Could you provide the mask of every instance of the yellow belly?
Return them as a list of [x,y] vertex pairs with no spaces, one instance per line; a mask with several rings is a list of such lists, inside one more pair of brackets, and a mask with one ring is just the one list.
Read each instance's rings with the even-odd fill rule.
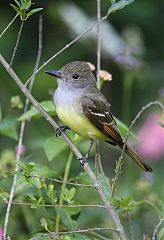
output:
[[82,113],[80,109],[79,108],[78,112],[76,106],[72,106],[70,107],[66,106],[63,107],[57,107],[56,110],[59,118],[71,129],[79,135],[84,137],[85,138],[94,139],[92,140],[99,139],[107,140],[109,139],[91,123]]

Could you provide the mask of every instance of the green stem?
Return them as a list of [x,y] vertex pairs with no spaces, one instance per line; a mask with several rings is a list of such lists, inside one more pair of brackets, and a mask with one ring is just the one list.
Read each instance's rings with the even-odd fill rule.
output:
[[124,122],[128,125],[130,123],[131,109],[131,94],[132,90],[133,74],[130,72],[126,72],[125,75],[123,82],[123,91],[122,108],[122,117]]
[[[71,164],[73,156],[73,152],[71,151],[70,150],[66,165],[64,175],[63,182],[61,187],[61,191],[60,195],[59,204],[61,207],[63,204],[63,197],[66,184],[66,182],[68,178]],[[59,232],[60,217],[59,213],[57,213],[56,222],[55,230],[57,234],[58,231]]]

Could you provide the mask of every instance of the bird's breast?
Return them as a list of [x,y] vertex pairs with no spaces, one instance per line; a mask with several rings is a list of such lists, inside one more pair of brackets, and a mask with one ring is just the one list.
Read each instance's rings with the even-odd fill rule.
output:
[[88,118],[84,115],[80,102],[81,95],[77,93],[73,92],[72,93],[60,91],[56,90],[56,91],[53,98],[58,116],[68,127],[78,134],[86,138],[93,139],[98,139],[106,137],[88,120]]

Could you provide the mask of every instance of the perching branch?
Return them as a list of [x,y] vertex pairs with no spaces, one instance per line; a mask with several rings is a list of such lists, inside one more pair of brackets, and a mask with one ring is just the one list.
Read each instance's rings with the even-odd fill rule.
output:
[[[93,172],[87,163],[84,164],[84,169],[96,187],[99,194],[103,202],[111,216],[115,226],[118,230],[118,235],[120,240],[125,240],[127,239],[125,235],[123,227],[121,224],[118,214],[115,209],[108,200],[108,199],[104,192],[103,191],[101,186],[97,180]],[[40,105],[37,101],[31,94],[26,87],[21,81],[14,71],[13,70],[6,61],[0,53],[0,61],[1,63],[23,93],[29,100],[32,104],[43,116],[51,125],[54,129],[58,129],[58,125],[53,119]],[[62,135],[65,140],[78,159],[80,159],[83,157],[81,153],[68,136],[63,131]]]
[[70,234],[77,233],[88,233],[94,231],[102,231],[100,230],[104,231],[104,230],[108,231],[117,232],[118,234],[118,230],[113,228],[106,228],[96,227],[96,228],[80,229],[71,231],[67,231],[55,233],[53,232],[46,234],[40,234],[40,236],[30,238],[32,239],[30,240],[36,240],[41,238],[42,237],[49,237],[53,236],[51,237],[55,236],[53,237],[60,235]]
[[5,33],[15,20],[17,18],[18,14],[16,14],[13,19],[12,19],[8,25],[3,31],[0,35],[0,39],[2,37],[4,33]]
[[[95,186],[90,184],[83,184],[75,182],[74,184],[74,182],[66,181],[65,180],[65,184],[74,186],[83,187],[81,188],[85,187],[90,188],[95,188]],[[48,177],[33,175],[28,176],[30,177],[34,177],[38,178],[42,180],[50,180],[52,182],[63,183],[63,180],[56,179]]]
[[[96,204],[87,204],[89,205],[84,204],[68,205],[51,204],[41,204],[37,206],[39,207],[43,207],[58,208],[101,208],[106,209],[106,207],[102,205]],[[29,202],[13,201],[12,204],[15,205],[28,206],[30,207],[34,205],[34,204]],[[1,201],[0,199],[0,203],[6,204],[10,202],[8,201],[9,202],[3,201]]]

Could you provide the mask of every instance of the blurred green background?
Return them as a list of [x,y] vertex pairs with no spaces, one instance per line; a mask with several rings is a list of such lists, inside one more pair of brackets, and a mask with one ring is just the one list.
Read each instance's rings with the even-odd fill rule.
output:
[[[129,126],[139,110],[150,101],[157,100],[163,101],[164,95],[164,6],[163,0],[152,1],[146,0],[138,0],[121,10],[111,14],[106,21],[101,33],[102,45],[101,68],[112,74],[112,81],[103,83],[102,91],[111,103],[111,108],[114,115]],[[146,175],[132,162],[128,159],[125,163],[119,179],[116,196],[124,198],[131,198],[136,201],[148,200],[162,212],[164,197],[163,177],[164,161],[164,132],[157,122],[161,122],[159,107],[152,107],[139,118],[133,130],[137,137],[129,140],[138,150],[152,167],[154,171],[152,175]],[[39,1],[35,0],[35,7],[43,7],[43,47],[41,64],[62,48],[96,20],[96,1],[82,1],[78,0],[70,1],[57,0]],[[44,119],[40,118],[27,122],[24,139],[25,152],[23,162],[35,162],[38,175],[62,178],[66,162],[67,150],[49,162],[44,150],[45,142],[54,135],[54,131]],[[38,101],[52,100],[52,90],[56,88],[56,81],[45,74],[44,70],[59,69],[65,64],[75,60],[80,60],[90,62],[96,65],[96,55],[97,47],[95,31],[83,38],[58,56],[37,74],[32,92]],[[38,48],[38,24],[39,14],[35,14],[25,22],[13,66],[14,69],[24,83],[32,73],[35,64]],[[34,210],[24,206],[13,206],[9,226],[9,234],[15,239],[27,239],[36,233],[43,230],[40,226],[40,218],[44,216],[48,219],[50,225],[54,225],[55,210],[45,209],[42,213],[39,208]],[[9,193],[13,175],[9,173],[14,171],[13,162],[15,158],[15,148],[18,142],[2,132],[0,136],[0,184],[1,190]],[[8,75],[2,66],[0,66],[0,87],[1,123],[6,116],[19,117],[23,110],[11,107],[11,97],[19,95],[24,104],[25,98],[13,81]],[[144,204],[131,210],[136,238],[140,240],[144,233],[152,236],[154,224],[157,224],[159,215],[148,205]],[[76,214],[74,218],[77,222],[79,228],[84,228],[100,226],[107,226],[111,221],[105,211],[100,209],[95,210],[87,208]],[[18,17],[13,24],[0,40],[0,53],[10,62],[21,22]],[[114,175],[115,160],[119,157],[120,151],[102,142],[99,147],[102,153],[102,163],[106,175],[111,179]],[[11,1],[1,0],[0,7],[0,34],[14,16],[14,11],[10,6]],[[27,195],[42,196],[41,190],[29,183],[23,183],[19,178],[20,184],[16,192],[16,200],[26,200]],[[76,203],[91,204],[98,202],[99,198],[95,192],[90,190],[77,188],[76,197]],[[79,167],[79,162],[73,159],[69,176],[70,179],[77,179],[84,183],[89,181],[87,177]],[[6,207],[5,204],[0,204],[0,224],[3,228]],[[101,0],[102,16],[106,14],[110,4],[110,0]],[[127,216],[122,213],[122,221],[129,235],[129,230]],[[90,164],[94,167],[93,152]],[[56,184],[55,189],[59,192],[61,186]],[[81,143],[81,148],[85,153],[86,147],[86,142],[84,147]],[[16,128],[18,133],[20,124],[18,123]],[[148,144],[139,144],[144,140]],[[110,237],[105,231],[104,236]],[[11,129],[15,129],[15,124]]]

